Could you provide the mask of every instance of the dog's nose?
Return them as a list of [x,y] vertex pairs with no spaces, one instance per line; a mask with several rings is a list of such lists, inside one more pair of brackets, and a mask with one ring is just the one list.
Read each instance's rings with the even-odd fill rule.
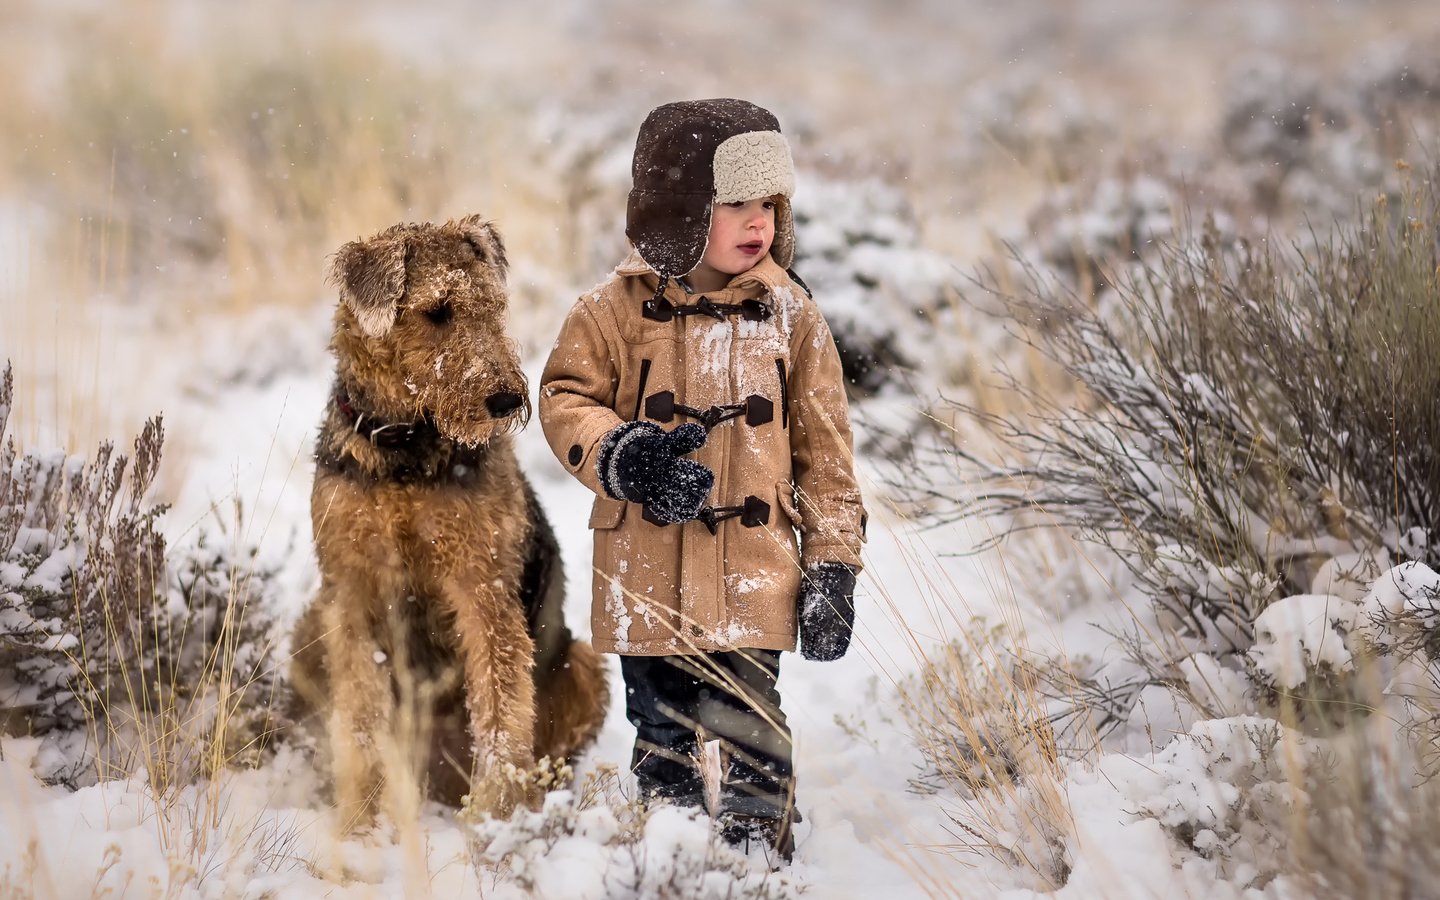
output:
[[519,394],[511,392],[499,392],[489,396],[484,403],[492,416],[499,418],[507,416],[524,406],[524,398]]

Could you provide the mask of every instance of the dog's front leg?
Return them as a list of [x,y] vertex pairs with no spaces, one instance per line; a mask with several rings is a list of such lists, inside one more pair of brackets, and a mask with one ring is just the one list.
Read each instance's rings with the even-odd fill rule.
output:
[[336,799],[343,832],[365,830],[374,825],[380,793],[386,784],[384,764],[385,742],[393,739],[393,697],[389,673],[375,635],[373,585],[327,582],[323,583],[318,601],[323,604],[324,640],[333,704],[328,728],[333,756]]
[[[452,612],[465,673],[466,699],[475,753],[470,808],[507,818],[517,805],[536,799],[538,789],[514,775],[529,776],[534,765],[535,692],[532,675],[533,647],[519,606],[509,592],[476,576],[448,586],[443,595]],[[508,765],[519,771],[507,772]]]

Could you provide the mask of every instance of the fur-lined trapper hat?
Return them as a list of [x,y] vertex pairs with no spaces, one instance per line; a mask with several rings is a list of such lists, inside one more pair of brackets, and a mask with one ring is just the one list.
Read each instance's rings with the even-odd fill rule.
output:
[[789,146],[773,113],[747,101],[731,99],[670,102],[651,111],[640,127],[632,165],[633,187],[628,200],[626,234],[648,266],[661,275],[662,289],[667,278],[685,276],[701,262],[707,245],[711,205],[778,195],[772,257],[783,269],[792,266],[794,251],[794,228],[789,199],[796,183]]

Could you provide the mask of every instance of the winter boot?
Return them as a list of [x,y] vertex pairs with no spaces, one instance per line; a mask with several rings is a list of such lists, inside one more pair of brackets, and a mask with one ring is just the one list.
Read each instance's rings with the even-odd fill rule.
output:
[[632,767],[636,776],[639,798],[642,804],[648,806],[665,803],[679,806],[703,808],[705,788],[700,773],[693,761],[682,762],[653,751],[647,752],[637,746]]
[[773,871],[792,862],[794,851],[793,824],[791,816],[783,815],[778,818],[732,814],[723,814],[719,820],[720,834],[723,840],[738,851],[747,855],[753,850],[762,850]]

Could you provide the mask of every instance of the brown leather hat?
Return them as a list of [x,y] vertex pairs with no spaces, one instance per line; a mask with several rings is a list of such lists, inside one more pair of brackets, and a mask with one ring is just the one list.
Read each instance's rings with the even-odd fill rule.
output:
[[782,198],[776,209],[776,231],[770,254],[781,267],[788,268],[794,260],[794,231],[789,199],[794,189],[794,171],[789,148],[774,114],[748,101],[731,99],[670,102],[651,111],[640,127],[632,164],[633,187],[628,200],[626,234],[648,265],[664,278],[684,276],[702,261],[708,237],[711,204],[773,196]]

